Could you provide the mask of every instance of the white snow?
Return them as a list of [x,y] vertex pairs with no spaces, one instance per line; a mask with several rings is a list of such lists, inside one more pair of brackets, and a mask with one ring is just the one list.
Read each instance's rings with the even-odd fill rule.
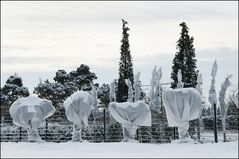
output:
[[196,144],[191,144],[187,143],[181,144],[156,144],[134,143],[77,143],[73,142],[61,143],[28,143],[24,142],[18,143],[8,142],[1,142],[1,157],[5,158],[9,157],[14,158],[22,157],[27,158],[35,158],[33,157],[42,158],[58,158],[56,157],[65,158],[86,158],[90,157],[101,158],[109,158],[107,157],[116,158],[128,158],[132,157],[139,158],[158,158],[162,157],[166,158],[168,157],[185,158],[189,157],[192,158],[196,157],[205,158],[238,158],[238,142],[218,143]]

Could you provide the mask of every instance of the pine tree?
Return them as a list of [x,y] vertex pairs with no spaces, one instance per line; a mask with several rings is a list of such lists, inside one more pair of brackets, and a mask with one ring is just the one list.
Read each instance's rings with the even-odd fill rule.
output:
[[[38,95],[38,97],[45,99],[51,100],[54,106],[60,106],[64,101],[67,97],[66,93],[66,89],[63,84],[61,84],[57,82],[53,83],[49,82],[49,80],[47,80],[42,83],[41,81],[34,89],[34,93]],[[59,108],[57,107],[56,107],[57,109]]]
[[64,70],[58,70],[56,73],[56,75],[53,79],[57,82],[62,84],[66,84],[65,83],[70,81],[70,77],[68,73],[67,75],[67,72]]
[[125,79],[129,79],[133,85],[134,77],[132,60],[129,47],[129,39],[128,41],[129,34],[126,32],[129,31],[129,28],[125,26],[128,23],[122,19],[123,25],[122,30],[123,28],[123,33],[122,31],[123,36],[121,42],[122,42],[121,49],[121,55],[119,65],[119,73],[118,86],[118,90],[116,93],[117,102],[123,102],[127,101],[128,97],[128,88],[125,82]]
[[188,31],[189,30],[185,22],[182,22],[180,25],[182,28],[181,36],[177,42],[177,46],[178,52],[177,51],[173,60],[173,63],[171,77],[172,81],[171,86],[172,88],[176,88],[177,84],[177,73],[180,68],[182,72],[182,82],[184,82],[184,87],[194,87],[195,89],[197,82],[197,77],[196,70],[195,72],[196,67],[195,50],[193,44],[194,38],[189,36]]
[[15,75],[11,75],[7,80],[6,83],[1,90],[1,105],[4,105],[9,106],[16,100],[20,97],[26,97],[30,95],[28,88],[23,86],[22,80],[21,76],[20,78],[17,74],[13,74]]
[[9,112],[9,109],[13,102],[17,100],[18,98],[22,97],[26,97],[30,95],[28,88],[23,86],[22,80],[21,76],[20,78],[17,74],[13,74],[15,75],[11,75],[7,80],[6,83],[0,91],[0,98],[1,102],[0,106],[1,110],[1,118],[2,122],[5,118],[9,118],[6,120],[11,120]]
[[76,71],[72,71],[69,73],[70,79],[75,85],[80,90],[86,91],[90,91],[91,89],[91,85],[89,84],[93,83],[93,80],[97,79],[97,76],[94,74],[96,73],[90,72],[90,70],[89,66],[85,65],[86,64],[81,64],[80,67],[78,67]]

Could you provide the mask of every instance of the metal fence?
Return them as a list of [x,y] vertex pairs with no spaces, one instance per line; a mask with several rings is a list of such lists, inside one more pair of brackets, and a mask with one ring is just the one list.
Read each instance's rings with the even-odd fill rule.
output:
[[[82,138],[91,142],[119,142],[123,139],[122,126],[112,118],[107,110],[96,113],[95,119],[92,114],[89,117],[89,123],[88,127],[83,128],[82,133]],[[168,127],[165,111],[160,113],[151,110],[152,118],[152,127],[139,127],[136,134],[135,139],[142,143],[168,143],[178,138],[178,134],[177,129],[172,127]],[[215,130],[214,120],[208,120],[207,118],[207,123],[205,123],[206,117],[202,117],[201,120],[195,120],[190,123],[190,127],[189,132],[192,138],[196,139],[200,142],[215,142],[215,132],[216,130],[218,142],[227,141],[238,140],[238,122],[234,122],[237,124],[227,126],[226,139],[223,136],[220,120],[217,120],[217,129]],[[73,128],[72,127],[72,123],[67,120],[63,110],[60,110],[46,120],[42,122],[39,129],[39,133],[43,140],[50,142],[66,142],[71,140]],[[1,121],[1,142],[18,142],[27,141],[27,133],[25,129],[18,127],[14,125],[10,117]],[[213,117],[209,118],[211,117],[208,118],[213,119]],[[238,117],[236,120],[238,121]]]

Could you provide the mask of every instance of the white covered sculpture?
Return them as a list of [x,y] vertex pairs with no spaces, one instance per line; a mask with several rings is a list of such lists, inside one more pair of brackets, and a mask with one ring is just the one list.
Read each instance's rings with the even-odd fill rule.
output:
[[200,92],[201,96],[202,94],[202,82],[203,82],[202,78],[202,74],[200,74],[202,73],[198,74],[197,81],[196,89]]
[[151,86],[150,93],[150,104],[149,102],[150,108],[153,110],[157,110],[155,111],[160,112],[161,102],[160,98],[161,96],[161,85],[162,71],[161,66],[157,71],[156,69],[156,65],[154,69],[152,72]]
[[77,141],[81,142],[83,141],[81,135],[82,128],[85,126],[88,126],[88,118],[91,113],[92,110],[97,110],[97,99],[94,87],[93,87],[91,95],[89,92],[83,91],[78,91],[74,93],[64,101],[63,105],[65,109],[65,113],[68,120],[72,122],[73,122],[73,133],[72,140],[73,142],[77,142]]
[[138,101],[139,100],[140,100],[141,93],[140,86],[140,74],[142,73],[139,72],[135,75],[134,80],[134,86],[133,84],[134,90],[134,102]]
[[128,79],[126,79],[125,82],[128,87],[128,97],[127,101],[129,102],[133,102],[133,93],[134,93],[132,88],[132,84],[130,80]]
[[114,80],[111,84],[110,82],[110,102],[116,101],[116,97],[115,88],[115,84]]
[[187,88],[175,89],[167,88],[163,93],[163,101],[165,106],[168,123],[170,127],[178,127],[179,137],[180,141],[187,141],[189,138],[188,130],[189,128],[189,121],[198,118],[200,114],[202,106],[201,103],[201,96],[199,92],[199,91],[194,88]]
[[179,69],[177,75],[178,83],[177,84],[177,88],[183,88],[184,87],[184,83],[182,81],[182,76],[181,69]]
[[28,141],[31,142],[42,142],[40,135],[39,137],[38,128],[39,126],[41,121],[54,114],[55,110],[55,109],[50,100],[42,99],[35,96],[27,96],[29,97],[22,98],[18,98],[11,106],[9,110],[9,111],[14,123],[15,124],[26,129],[28,134]]
[[239,108],[238,103],[238,90],[234,92],[232,96],[232,99],[234,103],[235,103],[238,108]]
[[226,127],[226,118],[228,107],[225,103],[225,99],[226,93],[227,88],[229,87],[231,83],[230,82],[231,75],[229,75],[229,77],[228,75],[223,83],[222,83],[220,92],[219,93],[219,99],[221,111],[221,115],[223,128],[224,133],[225,133]]
[[146,103],[141,100],[138,101],[134,103],[130,102],[116,103],[118,102],[111,102],[109,105],[109,109],[110,113],[116,121],[122,124],[123,130],[123,135],[124,137],[123,142],[135,142],[134,137],[136,133],[138,126],[151,126],[151,113],[149,105],[145,104]]
[[212,69],[211,75],[212,77],[211,84],[209,92],[209,98],[208,98],[210,103],[211,103],[212,106],[217,103],[217,97],[215,87],[215,77],[217,73],[217,69],[218,67],[216,59],[213,64]]

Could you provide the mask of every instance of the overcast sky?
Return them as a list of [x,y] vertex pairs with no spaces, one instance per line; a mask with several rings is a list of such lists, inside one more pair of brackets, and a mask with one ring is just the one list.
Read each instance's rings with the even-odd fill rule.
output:
[[203,76],[203,94],[207,97],[211,79],[210,75],[212,63],[216,58],[219,65],[216,84],[217,92],[220,90],[220,86],[227,74],[233,74],[231,89],[237,87],[238,83],[238,1],[222,2],[179,2],[175,1],[169,2],[145,2],[141,1],[135,2],[98,2],[68,1],[32,2],[17,1],[9,2],[3,1],[1,4],[1,85],[5,84],[7,78],[16,72],[23,80],[24,85],[28,87],[32,93],[34,87],[38,84],[40,76],[44,80],[48,79],[51,81],[58,69],[64,69],[68,72],[74,70],[82,64],[86,64],[90,66],[92,72],[95,72],[98,78],[95,82],[101,83],[109,83],[118,77],[118,64],[120,56],[120,41],[122,37],[122,27],[121,18],[128,20],[130,48],[134,66],[134,72],[141,71],[141,79],[143,84],[149,84],[152,70],[155,65],[162,67],[163,73],[162,82],[170,82],[170,76],[173,58],[176,51],[176,42],[179,38],[181,29],[178,24],[185,21],[189,28],[189,34],[194,37],[194,45],[196,50],[197,66]]

